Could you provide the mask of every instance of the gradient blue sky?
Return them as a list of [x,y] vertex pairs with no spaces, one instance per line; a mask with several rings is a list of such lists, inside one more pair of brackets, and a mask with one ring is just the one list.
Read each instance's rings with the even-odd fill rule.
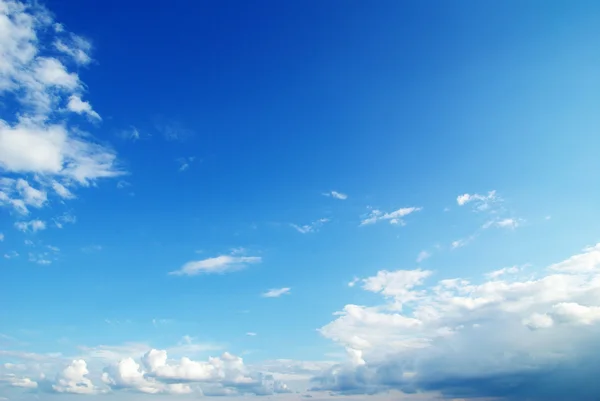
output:
[[[247,376],[265,388],[257,374],[271,374],[302,394],[310,388],[325,398],[367,393],[376,398],[410,397],[457,398],[547,399],[547,393],[506,392],[502,385],[471,376],[456,390],[452,373],[410,368],[426,381],[381,378],[379,367],[414,358],[415,347],[395,343],[400,315],[429,322],[420,311],[434,306],[440,314],[435,333],[448,329],[464,342],[463,326],[493,319],[499,309],[535,336],[544,336],[547,353],[572,330],[582,334],[581,344],[588,346],[600,322],[599,257],[600,150],[600,3],[591,1],[324,1],[196,2],[173,0],[161,6],[133,0],[44,1],[45,8],[0,0],[0,255],[0,364],[0,395],[17,400],[85,387],[117,396],[141,391],[140,382],[118,382],[109,367],[131,356],[157,391],[172,394],[191,383],[191,393],[261,394],[214,378],[206,389],[202,380],[170,376],[148,362],[148,349],[167,350],[170,356],[203,360],[226,352],[243,357]],[[456,294],[485,302],[487,315],[472,314],[481,304],[460,300],[461,312],[449,311],[432,300],[441,280],[460,277],[482,286],[476,291],[464,282]],[[71,360],[85,360],[93,384],[70,378],[72,386],[58,384]],[[558,286],[547,291],[563,295],[550,299],[536,286],[513,290],[546,279]],[[481,347],[519,349],[545,360],[525,345],[498,341]],[[65,142],[54,142],[53,124],[64,127]],[[502,369],[502,374],[522,375],[517,362]],[[437,343],[439,338],[430,333],[410,336]],[[583,276],[551,278],[554,270]],[[517,298],[528,307],[507,308]],[[562,260],[579,268],[555,268]],[[597,391],[584,387],[579,400]],[[536,334],[552,325],[553,335]],[[373,367],[375,375],[358,372]],[[549,367],[540,361],[538,373]],[[362,312],[348,312],[356,304]]]

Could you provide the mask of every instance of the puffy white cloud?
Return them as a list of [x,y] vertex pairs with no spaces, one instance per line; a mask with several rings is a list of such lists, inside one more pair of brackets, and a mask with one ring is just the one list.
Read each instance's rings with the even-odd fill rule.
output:
[[[85,113],[93,118],[99,117],[88,102],[80,100],[85,87],[75,72],[71,72],[67,61],[73,60],[80,64],[89,63],[90,42],[56,27],[62,25],[55,23],[51,14],[37,3],[0,0],[0,96],[14,104],[15,112],[0,119],[0,173],[10,174],[13,184],[10,191],[0,188],[0,203],[26,215],[29,207],[40,207],[47,203],[47,189],[52,188],[56,194],[64,199],[73,198],[72,193],[64,186],[87,185],[101,178],[114,177],[124,173],[118,168],[115,151],[94,141],[92,136],[69,126],[69,118],[73,113]],[[72,57],[65,62],[47,52],[53,42],[57,50]],[[25,179],[33,174],[41,187],[34,187]],[[68,113],[64,114],[66,104]]]
[[420,207],[404,207],[389,213],[383,212],[377,209],[372,209],[366,217],[362,219],[360,225],[366,225],[373,224],[379,221],[387,220],[391,224],[396,224],[403,225],[405,224],[402,218],[408,215],[423,209]]
[[21,231],[26,232],[30,231],[31,232],[35,232],[40,231],[46,229],[46,224],[45,222],[41,220],[36,219],[26,222],[16,222],[15,225],[16,228]]
[[226,352],[219,357],[212,357],[205,361],[197,361],[184,357],[177,361],[170,360],[165,350],[152,349],[141,358],[143,363],[139,364],[132,358],[126,358],[105,369],[101,379],[113,389],[132,389],[140,392],[154,394],[158,393],[183,394],[194,392],[204,392],[204,394],[227,394],[234,395],[246,393],[261,395],[289,392],[286,385],[274,379],[272,375],[256,371],[252,371],[244,365],[242,358],[233,355]]
[[178,270],[170,272],[171,275],[185,275],[189,276],[201,274],[222,273],[241,269],[251,264],[261,263],[262,257],[252,256],[221,255],[201,260],[188,262],[185,264]]
[[323,193],[324,196],[330,197],[341,200],[345,200],[348,198],[347,194],[345,194],[334,190],[329,192]]
[[291,289],[287,287],[283,287],[285,288],[271,289],[262,294],[262,297],[271,298],[276,298],[281,296],[285,294],[289,294],[291,290]]
[[60,393],[87,394],[95,394],[100,392],[99,388],[95,386],[87,376],[89,373],[86,362],[83,360],[73,360],[70,365],[66,367],[63,371],[58,374],[55,382],[52,386],[53,390]]
[[512,400],[580,399],[592,401],[600,388],[591,382],[600,364],[600,358],[589,350],[600,347],[600,282],[599,245],[588,248],[562,262],[550,266],[539,275],[523,275],[520,269],[506,268],[485,275],[488,279],[476,284],[461,278],[441,280],[425,288],[424,280],[429,275],[424,271],[381,272],[362,281],[364,290],[379,292],[387,298],[386,302],[376,306],[346,305],[333,321],[319,330],[322,334],[349,350],[349,363],[335,366],[315,379],[315,389],[348,392],[375,392],[394,388],[409,392],[420,391],[441,391],[447,398],[502,397]]
[[315,232],[324,224],[330,221],[329,220],[328,218],[321,218],[309,224],[300,226],[295,224],[290,225],[300,233],[305,234]]

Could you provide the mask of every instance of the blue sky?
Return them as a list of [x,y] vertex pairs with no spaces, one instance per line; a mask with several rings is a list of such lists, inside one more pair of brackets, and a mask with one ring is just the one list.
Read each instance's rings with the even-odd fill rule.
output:
[[[75,393],[146,399],[152,395],[249,397],[267,395],[277,399],[317,398],[437,400],[442,399],[593,399],[600,389],[586,382],[600,362],[585,351],[599,345],[600,310],[599,181],[600,23],[600,3],[588,1],[422,2],[191,2],[176,0],[161,8],[137,1],[44,1],[42,5],[0,0],[0,305],[0,397],[21,400]],[[580,383],[567,375],[576,366]]]

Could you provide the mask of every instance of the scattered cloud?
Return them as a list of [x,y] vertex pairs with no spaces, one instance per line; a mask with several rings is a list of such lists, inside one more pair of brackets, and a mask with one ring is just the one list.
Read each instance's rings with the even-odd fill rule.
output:
[[179,122],[173,121],[160,121],[155,125],[156,129],[160,132],[165,139],[169,141],[184,141],[194,136],[193,130],[189,129]]
[[474,204],[474,208],[479,211],[483,211],[489,209],[492,203],[500,201],[500,199],[497,195],[496,191],[493,190],[484,195],[478,194],[472,194],[466,193],[458,196],[456,200],[459,206],[463,206],[470,203]]
[[23,232],[35,232],[43,230],[47,229],[46,228],[46,224],[44,221],[36,219],[37,220],[33,220],[26,222],[17,222],[14,224],[16,229]]
[[471,242],[476,238],[475,234],[468,237],[456,240],[451,243],[451,249],[455,249],[463,247],[467,245]]
[[202,274],[206,274],[223,273],[242,269],[252,264],[260,263],[263,259],[261,257],[253,256],[236,256],[234,253],[229,255],[222,255],[201,260],[187,262],[180,269],[169,273],[171,275],[181,275],[190,276]]
[[342,193],[337,191],[332,191],[328,192],[322,194],[325,196],[330,197],[341,200],[345,200],[348,198],[347,194]]
[[490,279],[497,279],[503,276],[505,276],[511,274],[516,274],[520,272],[521,268],[517,266],[510,266],[512,267],[507,267],[497,270],[491,272],[485,275]]
[[[80,36],[73,34],[69,34],[67,37],[57,38],[54,43],[54,47],[59,51],[71,57],[78,65],[88,65],[92,60],[89,54],[92,49],[92,45],[90,41]],[[61,30],[57,30],[57,32],[64,32],[64,28]]]
[[104,248],[100,245],[89,245],[82,248],[81,247],[81,251],[87,253],[98,252],[102,250]]
[[94,111],[90,102],[81,99],[87,88],[75,71],[78,66],[90,64],[91,43],[87,40],[57,27],[52,14],[35,2],[7,1],[0,4],[0,18],[1,24],[0,47],[2,55],[0,70],[0,94],[5,102],[11,102],[10,110],[0,118],[0,169],[5,174],[0,183],[0,206],[8,207],[18,214],[27,215],[31,209],[45,207],[54,193],[62,201],[73,198],[73,188],[95,184],[100,179],[120,176],[126,173],[118,166],[116,151],[96,140],[90,134],[70,123],[70,119],[77,114],[84,114],[98,122],[101,117]]
[[117,135],[121,138],[121,139],[130,141],[135,142],[141,139],[142,135],[140,131],[134,126],[130,126],[129,128],[119,131]]
[[6,259],[12,259],[18,257],[19,255],[20,254],[15,251],[11,251],[6,253],[2,256]]
[[122,189],[130,186],[132,185],[128,182],[124,180],[119,180],[116,186],[117,186],[118,189]]
[[189,169],[190,165],[195,161],[195,157],[191,156],[193,157],[183,157],[176,160],[179,166],[178,170],[179,172],[183,172]]
[[389,221],[390,224],[404,225],[405,223],[402,218],[411,214],[418,211],[423,209],[420,207],[408,207],[404,208],[401,208],[392,212],[383,212],[377,209],[372,209],[366,217],[362,219],[360,225],[362,226],[366,225],[373,224],[380,221]]
[[69,98],[67,106],[68,110],[69,110],[77,114],[86,114],[90,119],[95,120],[101,120],[100,116],[97,112],[93,110],[91,105],[88,101],[83,101],[79,95],[72,94]]
[[416,261],[418,263],[420,263],[425,260],[429,258],[431,255],[429,252],[425,251],[421,251],[418,255]]
[[285,288],[271,289],[261,295],[262,297],[269,298],[276,298],[286,294],[290,294],[291,288],[283,287]]
[[563,261],[550,266],[538,276],[522,275],[521,269],[512,267],[490,272],[478,283],[462,278],[442,279],[430,285],[424,285],[434,272],[419,270],[380,271],[374,276],[361,280],[364,290],[382,294],[385,302],[372,306],[346,305],[333,321],[320,329],[322,335],[334,341],[348,350],[347,362],[336,365],[313,380],[315,390],[345,393],[373,393],[396,389],[406,392],[439,391],[447,398],[494,398],[542,400],[574,398],[592,400],[600,387],[588,385],[595,376],[600,362],[598,354],[588,352],[600,345],[600,243]]
[[69,213],[63,213],[63,214],[53,219],[53,221],[56,227],[60,229],[64,227],[64,224],[75,224],[77,219],[75,218],[77,217]]
[[318,231],[321,226],[326,223],[330,221],[328,218],[322,218],[320,219],[315,221],[309,224],[300,226],[295,224],[290,225],[300,233],[305,234],[314,232]]

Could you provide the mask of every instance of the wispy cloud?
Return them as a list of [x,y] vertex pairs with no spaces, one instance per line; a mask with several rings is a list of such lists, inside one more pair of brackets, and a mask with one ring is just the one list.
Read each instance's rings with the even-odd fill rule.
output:
[[418,255],[416,261],[418,263],[420,263],[425,260],[429,258],[431,255],[429,252],[425,251],[421,251]]
[[418,211],[423,209],[420,207],[404,207],[389,213],[376,209],[372,209],[366,217],[362,219],[360,225],[362,226],[376,223],[380,221],[389,221],[390,224],[404,225],[405,223],[402,218],[411,214]]
[[16,229],[23,232],[35,232],[43,230],[47,229],[46,228],[46,224],[44,221],[36,219],[37,220],[33,220],[26,222],[17,222],[14,224]]
[[184,141],[188,139],[194,135],[194,131],[186,127],[182,123],[175,121],[158,121],[155,125],[156,129],[160,132],[165,139],[169,141]]
[[[118,137],[124,140],[135,142],[136,142],[142,138],[142,134],[139,129],[134,126],[130,126],[129,128],[121,130],[117,134]],[[151,135],[144,135],[144,137],[148,137]]]
[[484,195],[475,193],[475,194],[464,193],[464,194],[457,196],[456,202],[459,206],[463,206],[467,204],[472,203],[475,205],[475,209],[481,211],[487,210],[491,204],[500,200],[497,195],[496,190],[493,190]]
[[455,249],[460,248],[465,246],[471,242],[475,239],[476,235],[471,235],[471,236],[453,241],[451,244],[451,249]]
[[191,165],[195,160],[195,156],[191,156],[193,157],[183,157],[176,160],[179,166],[178,170],[179,172],[183,172],[189,169]]
[[285,287],[284,288],[272,289],[269,290],[262,294],[261,295],[262,297],[269,298],[276,298],[281,296],[285,294],[289,294],[291,290],[291,288]]
[[323,193],[324,196],[330,197],[341,200],[345,200],[348,198],[347,194],[336,191],[331,191],[329,192]]
[[257,336],[257,333],[253,332],[247,332],[246,335],[248,336],[253,336],[251,337],[256,336]]
[[201,260],[187,262],[179,269],[168,274],[173,275],[179,275],[192,276],[202,274],[206,274],[223,273],[242,269],[252,264],[256,264],[262,261],[262,257],[252,256],[238,256],[230,254],[231,255],[222,255]]
[[315,221],[309,224],[300,226],[295,224],[291,224],[291,226],[299,232],[303,234],[305,234],[315,232],[324,224],[330,221],[329,220],[328,218],[322,218],[320,219]]
[[101,251],[104,248],[100,245],[91,245],[81,248],[81,251],[86,253],[97,252]]

